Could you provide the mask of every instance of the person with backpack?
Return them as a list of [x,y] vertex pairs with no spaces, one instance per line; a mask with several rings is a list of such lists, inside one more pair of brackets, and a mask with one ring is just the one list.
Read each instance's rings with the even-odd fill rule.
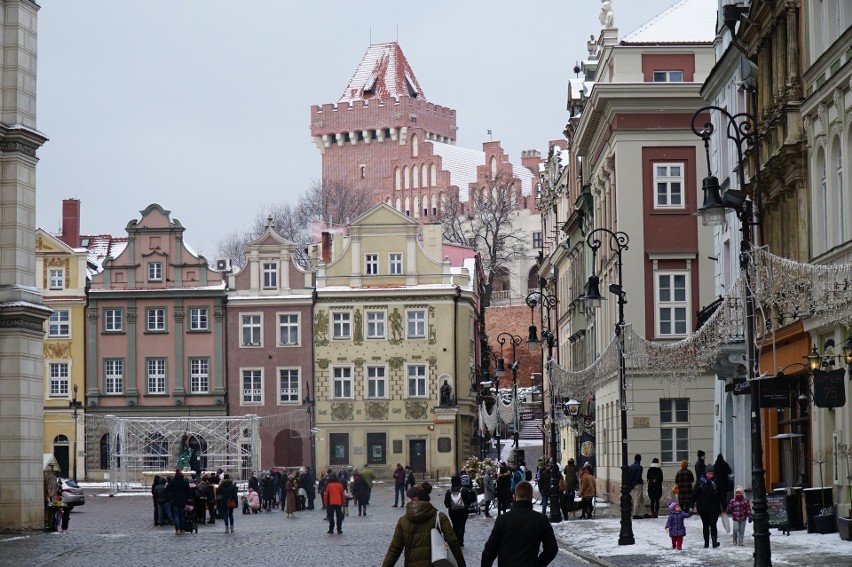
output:
[[466,525],[469,515],[468,505],[471,503],[469,495],[471,491],[463,488],[460,475],[451,476],[451,488],[445,492],[444,505],[448,510],[448,514],[460,546],[464,548],[464,537]]

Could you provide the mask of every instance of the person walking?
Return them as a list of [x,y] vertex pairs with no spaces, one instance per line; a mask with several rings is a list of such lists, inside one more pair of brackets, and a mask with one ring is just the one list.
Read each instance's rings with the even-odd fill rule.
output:
[[[367,487],[367,501],[369,502],[375,477],[375,472],[369,466],[367,462],[361,470],[361,476],[365,482]],[[365,514],[366,516],[366,509]]]
[[218,508],[222,510],[225,523],[225,533],[234,533],[234,510],[237,506],[238,498],[238,490],[228,473],[225,473],[219,484],[218,493]]
[[370,490],[364,475],[363,473],[370,469],[364,469],[359,473],[353,475],[353,479],[351,485],[351,491],[358,508],[358,516],[366,516],[370,497]]
[[415,477],[413,470],[410,466],[405,466],[404,470],[406,474],[406,491],[415,486],[416,482]]
[[305,467],[306,472],[304,476],[304,487],[307,493],[307,510],[315,510],[316,486],[316,480],[314,470],[309,466]]
[[643,472],[643,468],[641,464],[641,454],[636,454],[634,458],[634,463],[629,466],[628,475],[628,485],[632,500],[632,519],[650,518],[650,515],[646,513],[645,506]]
[[569,514],[576,518],[576,509],[575,498],[579,482],[578,477],[578,470],[573,458],[570,458],[564,468],[564,474],[560,481],[562,484],[561,489],[562,493],[561,504],[563,517],[567,519]]
[[400,463],[398,463],[393,474],[394,484],[394,503],[393,507],[405,506],[405,490],[406,474],[404,469]]
[[490,567],[497,558],[499,566],[547,565],[555,558],[558,550],[557,543],[553,529],[547,517],[533,509],[532,501],[533,487],[528,481],[521,481],[515,486],[514,497],[515,501],[511,511],[498,517],[482,552],[481,567]]
[[460,476],[456,475],[451,477],[451,487],[445,492],[444,504],[448,511],[449,517],[451,521],[453,529],[459,542],[460,547],[464,547],[464,538],[466,525],[469,515],[468,507],[469,503],[467,495],[470,491],[462,487]]
[[154,489],[154,494],[158,507],[158,516],[160,520],[159,526],[162,526],[174,523],[171,514],[171,507],[167,490],[167,479],[164,477],[160,477],[157,485]]
[[712,465],[708,465],[703,476],[697,482],[692,498],[695,509],[701,518],[704,541],[704,547],[708,548],[712,539],[712,548],[717,548],[721,545],[718,541],[717,522],[721,512],[721,507],[718,493],[718,489],[714,479],[714,469]]
[[579,482],[579,495],[581,498],[581,519],[592,519],[594,508],[594,498],[596,495],[596,483],[592,473],[590,464],[586,461],[581,470]]
[[508,511],[511,501],[512,494],[511,485],[511,473],[507,468],[505,463],[501,462],[499,470],[497,475],[496,482],[497,514],[498,516]]
[[697,450],[697,458],[696,462],[694,466],[695,470],[695,478],[699,479],[703,477],[706,469],[705,454],[704,450]]
[[449,548],[459,567],[466,567],[465,559],[449,518],[434,508],[430,502],[432,487],[430,483],[424,482],[408,489],[407,494],[409,501],[405,508],[405,513],[397,522],[392,539],[381,567],[393,567],[404,551],[404,567],[431,567],[431,530],[438,525]]
[[493,468],[485,465],[483,475],[483,493],[484,515],[485,518],[492,518],[490,511],[491,503],[495,498],[495,482],[493,476]]
[[669,512],[666,523],[665,528],[669,533],[671,539],[672,549],[682,550],[683,540],[686,534],[686,530],[684,520],[692,515],[683,511],[677,502],[671,502],[669,505]]
[[646,475],[648,498],[649,498],[651,518],[658,518],[659,514],[660,501],[662,494],[663,473],[658,458],[653,458]]
[[695,482],[695,478],[689,468],[689,464],[687,460],[681,461],[681,469],[676,473],[674,481],[677,492],[676,495],[678,502],[684,512],[689,512],[692,508],[692,495]]
[[155,490],[159,483],[160,479],[160,475],[155,475],[152,482],[151,489],[152,500],[153,504],[153,508],[154,526],[159,526],[161,523],[159,517],[159,509],[157,504],[157,500]]
[[297,509],[297,499],[295,475],[289,474],[286,479],[284,502],[283,508],[286,513],[288,518],[293,518],[294,514]]
[[750,506],[750,502],[745,496],[743,487],[738,485],[735,489],[735,494],[734,498],[730,500],[727,506],[727,511],[730,516],[733,523],[732,529],[734,545],[743,546],[745,527],[746,522],[752,523],[752,512]]
[[328,481],[325,488],[324,497],[324,504],[327,510],[327,517],[329,524],[328,534],[333,534],[336,523],[337,534],[342,534],[343,508],[346,499],[344,482],[334,475],[332,469],[328,469],[327,474]]
[[729,500],[728,493],[730,486],[730,476],[733,471],[720,452],[713,465],[715,481],[718,489],[722,510],[725,509]]
[[168,495],[176,535],[184,535],[183,525],[184,517],[184,510],[187,502],[187,498],[189,490],[189,484],[187,480],[180,469],[176,469],[175,475],[167,484],[166,491]]
[[551,495],[551,476],[550,465],[544,464],[539,470],[537,474],[538,478],[537,485],[538,483],[538,488],[541,498],[541,514],[547,514],[547,510]]

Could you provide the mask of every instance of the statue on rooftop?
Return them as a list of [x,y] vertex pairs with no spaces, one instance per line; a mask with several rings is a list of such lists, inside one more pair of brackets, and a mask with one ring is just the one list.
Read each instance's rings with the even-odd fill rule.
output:
[[599,17],[600,22],[603,28],[610,28],[614,27],[614,16],[612,4],[611,0],[602,0],[601,11]]

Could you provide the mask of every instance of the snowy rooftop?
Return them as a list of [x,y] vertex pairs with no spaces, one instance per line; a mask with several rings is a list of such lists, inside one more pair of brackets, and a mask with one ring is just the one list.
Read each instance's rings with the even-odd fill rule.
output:
[[644,24],[622,39],[622,44],[677,43],[712,43],[716,35],[716,28],[718,4],[717,0],[682,0]]
[[100,272],[103,267],[103,262],[108,258],[116,258],[123,252],[128,243],[127,237],[114,237],[110,235],[83,235],[80,237],[81,247],[88,251],[88,261],[90,265],[94,266],[94,270],[90,270],[90,276]]
[[349,83],[337,103],[350,103],[354,101],[374,98],[378,99],[399,98],[403,96],[426,100],[423,92],[398,43],[397,42],[374,44],[370,45]]

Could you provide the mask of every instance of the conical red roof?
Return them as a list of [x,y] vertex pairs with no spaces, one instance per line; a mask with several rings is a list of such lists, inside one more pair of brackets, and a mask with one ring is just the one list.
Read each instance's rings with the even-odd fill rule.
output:
[[394,42],[370,45],[363,58],[338,102],[347,103],[357,100],[384,99],[406,97],[425,99],[419,84],[398,43]]

